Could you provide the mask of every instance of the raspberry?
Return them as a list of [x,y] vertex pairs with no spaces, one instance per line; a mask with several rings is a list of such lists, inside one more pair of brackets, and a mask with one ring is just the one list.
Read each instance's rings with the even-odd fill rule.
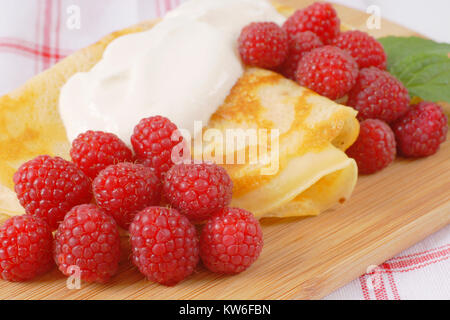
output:
[[132,249],[132,261],[149,280],[170,286],[174,285],[184,279],[192,273],[199,260],[199,247],[196,229],[187,218],[174,209],[158,207],[149,207],[137,214],[129,229]]
[[180,143],[184,142],[183,138],[172,140],[172,135],[178,130],[176,125],[166,118],[161,116],[156,116],[143,119],[134,129],[134,133],[131,137],[131,143],[136,154],[138,161],[143,164],[154,169],[157,176],[160,177],[166,173],[173,165],[172,156],[172,149]]
[[53,236],[49,225],[42,219],[27,214],[22,216],[16,216],[9,219],[0,227],[0,278],[9,281],[24,281],[29,280],[48,271],[54,264],[52,258],[52,252]]
[[373,66],[382,69],[386,69],[386,64],[387,56],[381,43],[367,33],[356,30],[340,33],[333,41],[333,45],[334,45],[346,51],[355,59],[359,66],[359,68],[365,68]]
[[333,39],[340,33],[340,21],[335,10],[331,4],[317,2],[303,9],[297,11],[287,19],[283,26],[283,28],[289,36],[305,31],[311,31],[317,35],[324,44],[330,44]]
[[132,152],[115,134],[98,131],[88,131],[82,134],[81,134],[73,141],[70,153],[72,160],[86,175],[92,179],[96,177],[98,173],[109,165],[133,160]]
[[117,272],[120,258],[120,238],[117,226],[114,219],[92,204],[87,204],[75,207],[67,213],[63,221],[59,226],[55,236],[55,241],[54,258],[60,270],[64,275],[69,276],[74,273],[73,266],[78,266],[80,273],[80,277],[83,281],[104,283]]
[[289,48],[287,57],[283,64],[279,67],[279,72],[288,78],[295,81],[295,75],[300,61],[303,56],[308,52],[323,45],[319,37],[310,31],[304,31],[306,32],[301,32],[289,37]]
[[182,164],[176,165],[167,172],[163,186],[164,195],[172,206],[178,209],[181,213],[186,215],[191,220],[195,222],[205,219],[215,212],[227,206],[231,202],[233,185],[231,179],[223,167],[211,163],[203,163],[199,164]]
[[160,199],[161,187],[159,180],[154,173],[152,169],[139,164],[127,163],[121,163],[116,165],[112,165],[101,171],[97,177],[93,180],[93,190],[97,205],[107,213],[113,216],[119,226],[126,230],[137,212],[149,206],[158,204]]
[[402,83],[393,76],[387,72],[374,67],[361,69],[355,85],[348,95],[348,99],[347,104],[352,107],[358,110],[358,118],[360,121],[366,119],[379,119],[389,123],[393,122],[407,112],[409,106],[410,98],[407,90]]
[[333,100],[339,99],[347,94],[351,89],[355,83],[358,73],[358,68],[356,63],[350,55],[338,48],[330,46],[325,46],[313,50],[305,55],[300,61],[297,71],[296,77],[297,81],[300,85],[305,86],[316,92]]
[[61,158],[44,155],[22,164],[14,175],[15,191],[20,202],[28,214],[34,215],[42,218],[48,222],[52,230],[56,230],[58,222],[63,220],[65,214],[73,207],[77,205],[90,202],[92,197],[90,180],[76,165]]
[[397,141],[399,153],[407,157],[422,157],[429,156],[437,152],[440,146],[446,139],[448,129],[447,118],[440,106],[431,102],[423,102],[412,106],[411,110],[405,115],[393,124],[393,128]]
[[245,210],[236,208],[226,208],[210,218],[204,227],[200,239],[200,256],[205,266],[210,270],[217,273],[234,274],[239,273],[245,270],[253,264],[259,256],[263,246],[263,237],[261,228],[257,219],[249,212]]
[[385,122],[375,119],[368,119],[361,122],[360,127],[360,133],[357,140],[346,152],[348,156],[354,159],[357,163],[360,174],[369,174],[374,173],[386,167],[395,159],[396,153],[396,144],[394,134],[389,126]]
[[258,23],[252,23],[242,29],[238,42],[239,50],[243,62],[247,65],[271,69],[281,65],[287,56],[288,48],[288,41],[286,33],[276,24],[272,22],[260,22]]

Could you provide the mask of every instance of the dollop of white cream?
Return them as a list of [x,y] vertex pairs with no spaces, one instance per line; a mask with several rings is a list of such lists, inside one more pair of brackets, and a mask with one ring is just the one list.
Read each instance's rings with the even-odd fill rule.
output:
[[122,36],[112,42],[106,49],[101,60],[88,72],[78,73],[71,77],[63,87],[60,94],[59,109],[69,140],[73,141],[79,134],[89,130],[100,130],[114,133],[128,144],[134,127],[142,118],[157,115],[166,116],[181,129],[188,129],[193,135],[194,121],[203,121],[205,126],[210,117],[223,102],[236,82],[242,75],[244,70],[237,48],[237,39],[242,28],[251,22],[272,21],[281,25],[285,19],[265,0],[190,0],[166,15],[164,19],[149,31]]

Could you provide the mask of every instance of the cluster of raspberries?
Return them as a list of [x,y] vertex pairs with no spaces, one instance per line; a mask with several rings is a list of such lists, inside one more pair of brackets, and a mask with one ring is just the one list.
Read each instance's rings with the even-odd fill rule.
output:
[[374,38],[368,34],[357,30],[340,32],[340,20],[331,4],[318,2],[296,12],[281,26],[271,22],[252,23],[243,29],[238,40],[238,47],[243,62],[248,65],[273,70],[298,83],[332,100],[337,100],[357,110],[361,126],[360,137],[346,153],[356,160],[361,174],[371,174],[384,168],[390,164],[398,153],[406,157],[422,157],[434,154],[445,139],[448,131],[447,119],[440,106],[434,103],[426,102],[411,106],[409,92],[402,83],[386,71],[387,59],[383,46]]
[[[82,281],[106,283],[118,270],[121,254],[119,227],[129,231],[133,263],[148,279],[166,285],[174,285],[191,274],[201,259],[205,267],[214,272],[230,274],[240,273],[252,265],[259,256],[263,246],[262,231],[258,220],[249,211],[229,207],[232,196],[233,183],[224,168],[212,163],[196,163],[177,153],[186,142],[181,138],[173,141],[172,137],[177,128],[169,119],[159,116],[143,119],[135,128],[131,140],[132,150],[114,134],[97,131],[89,131],[79,135],[73,142],[70,153],[72,162],[57,157],[39,156],[23,164],[14,175],[15,190],[21,205],[25,208],[26,214],[9,219],[0,229],[0,278],[11,281],[26,281],[48,271],[56,264],[61,272],[68,277],[78,269]],[[195,224],[206,222],[199,236]],[[171,159],[186,159],[176,165]]]

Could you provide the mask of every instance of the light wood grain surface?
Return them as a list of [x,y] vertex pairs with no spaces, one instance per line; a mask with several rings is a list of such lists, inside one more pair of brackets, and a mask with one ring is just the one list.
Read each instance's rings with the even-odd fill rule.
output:
[[[0,298],[7,299],[319,299],[366,272],[368,266],[379,264],[450,223],[450,141],[447,141],[436,155],[425,159],[415,160],[398,159],[393,165],[377,174],[360,178],[353,197],[345,205],[312,218],[262,220],[265,244],[261,257],[248,271],[236,276],[223,276],[210,273],[200,265],[195,274],[177,286],[169,288],[146,281],[129,262],[125,253],[120,266],[120,272],[106,285],[83,283],[80,290],[70,290],[66,288],[66,279],[56,270],[28,283],[10,283],[0,280]],[[368,16],[364,13],[341,6],[336,6],[342,21],[363,30]],[[383,20],[381,29],[374,32],[375,36],[388,35],[413,35],[411,31]],[[301,7],[314,1],[280,0],[279,2],[297,7]],[[128,247],[125,239],[122,246]]]

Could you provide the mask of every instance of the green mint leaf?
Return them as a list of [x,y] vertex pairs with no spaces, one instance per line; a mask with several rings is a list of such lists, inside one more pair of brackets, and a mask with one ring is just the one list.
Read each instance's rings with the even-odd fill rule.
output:
[[411,96],[417,96],[425,100],[434,101],[443,101],[450,102],[450,44],[444,43],[438,43],[431,40],[414,37],[396,37],[390,36],[384,38],[378,39],[384,47],[388,58],[388,70],[406,86],[409,91]]

